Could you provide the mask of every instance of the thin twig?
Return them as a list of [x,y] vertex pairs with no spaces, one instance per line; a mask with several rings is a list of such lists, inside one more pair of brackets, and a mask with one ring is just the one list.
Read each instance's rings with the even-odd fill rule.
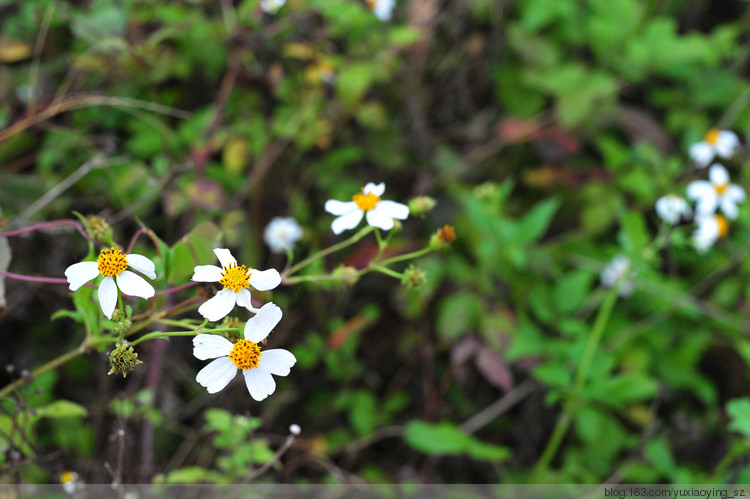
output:
[[484,409],[462,424],[460,427],[465,433],[473,433],[478,430],[504,413],[526,397],[536,389],[536,383],[530,380],[527,380],[507,393],[495,402]]
[[267,471],[280,460],[280,459],[291,447],[296,439],[296,435],[290,433],[282,446],[277,451],[271,459],[258,469],[250,473],[243,479],[242,483],[249,483]]

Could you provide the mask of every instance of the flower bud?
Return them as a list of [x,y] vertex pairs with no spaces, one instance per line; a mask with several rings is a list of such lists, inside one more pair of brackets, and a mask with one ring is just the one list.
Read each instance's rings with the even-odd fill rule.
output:
[[499,191],[499,187],[497,183],[489,181],[474,187],[473,192],[474,196],[481,200],[488,201],[495,197]]
[[108,243],[111,243],[113,236],[113,232],[111,227],[104,218],[96,216],[89,216],[86,220],[86,228],[89,235],[96,240]]
[[409,210],[412,215],[424,218],[424,216],[432,210],[436,206],[436,202],[433,198],[426,196],[421,196],[411,199],[409,202]]
[[349,266],[345,266],[341,265],[334,269],[332,273],[333,277],[334,276],[340,277],[341,281],[349,285],[353,285],[359,280],[359,275],[357,269],[353,267]]
[[107,375],[110,375],[118,372],[122,374],[124,378],[135,369],[135,366],[144,362],[138,360],[138,354],[134,352],[133,346],[127,346],[124,344],[120,344],[110,353],[109,358],[111,368]]
[[430,238],[430,246],[434,249],[440,250],[448,248],[456,239],[455,229],[450,225],[444,225],[441,229],[437,230]]
[[408,288],[417,288],[425,284],[427,280],[427,276],[426,272],[422,269],[413,265],[411,265],[405,269],[401,283]]

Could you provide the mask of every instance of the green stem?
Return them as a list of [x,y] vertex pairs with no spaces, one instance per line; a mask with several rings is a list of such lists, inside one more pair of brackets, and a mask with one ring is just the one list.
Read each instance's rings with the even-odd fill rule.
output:
[[403,274],[377,264],[370,264],[370,268],[371,268],[375,271],[388,275],[397,279],[402,280],[403,278]]
[[[295,284],[303,282],[320,281],[325,281],[346,280],[352,277],[349,275],[316,274],[318,275],[306,275],[287,278],[285,281],[288,284]],[[362,271],[358,271],[358,275],[362,275]]]
[[157,331],[146,334],[135,340],[130,342],[130,346],[134,346],[142,342],[151,340],[155,339],[171,337],[178,336],[195,336],[199,333],[193,330],[191,331],[173,331],[165,332]]
[[330,254],[353,244],[362,239],[367,233],[371,232],[374,228],[370,226],[366,226],[348,239],[324,249],[312,255],[293,266],[282,277],[283,280],[305,267],[311,263]]
[[750,450],[750,443],[748,440],[744,440],[734,445],[730,449],[714,469],[713,473],[708,478],[706,482],[710,484],[717,483],[727,471],[734,460],[744,453]]
[[378,247],[378,251],[374,261],[378,261],[381,257],[383,252],[387,246],[387,244],[383,239],[379,229],[375,228],[374,231],[377,241]]
[[426,254],[434,250],[429,246],[420,250],[396,256],[385,260],[379,263],[381,265],[386,266],[394,263],[410,259],[417,258]]
[[185,328],[186,329],[195,329],[197,325],[193,324],[189,324],[185,322],[185,320],[180,321],[168,319],[163,318],[158,321],[162,324]]
[[540,459],[535,467],[530,479],[531,483],[537,483],[544,478],[551,462],[556,454],[575,415],[579,408],[580,396],[607,323],[618,297],[619,286],[613,286],[606,296],[601,305],[590,334],[578,371],[571,394],[563,408],[563,413],[559,419],[551,437]]

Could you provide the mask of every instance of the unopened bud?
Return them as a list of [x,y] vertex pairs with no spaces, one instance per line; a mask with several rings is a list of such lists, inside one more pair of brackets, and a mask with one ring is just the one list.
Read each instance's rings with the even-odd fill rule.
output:
[[424,218],[424,216],[432,210],[436,206],[436,202],[433,198],[426,196],[421,196],[411,199],[409,202],[409,210],[412,215]]
[[427,276],[426,272],[422,269],[413,265],[411,265],[405,269],[401,283],[408,288],[417,288],[425,284],[427,280]]
[[499,191],[499,187],[497,183],[488,181],[474,187],[473,192],[474,196],[481,200],[491,200]]
[[342,266],[344,265],[338,267],[333,271],[332,275],[340,278],[344,282],[349,285],[354,285],[359,278],[359,274],[356,268],[349,266]]
[[444,225],[441,229],[437,230],[430,238],[430,246],[435,249],[440,250],[448,248],[456,239],[455,229],[450,225]]
[[86,227],[87,231],[91,237],[102,242],[111,243],[113,236],[113,232],[111,227],[104,218],[96,216],[89,216],[86,220]]
[[121,310],[116,308],[113,312],[111,318],[112,322],[119,322],[123,320],[124,316],[124,315]]
[[109,357],[111,368],[107,375],[110,375],[118,372],[122,374],[124,378],[135,369],[136,365],[144,363],[138,359],[138,354],[134,352],[133,346],[127,346],[123,344],[119,344],[110,354]]

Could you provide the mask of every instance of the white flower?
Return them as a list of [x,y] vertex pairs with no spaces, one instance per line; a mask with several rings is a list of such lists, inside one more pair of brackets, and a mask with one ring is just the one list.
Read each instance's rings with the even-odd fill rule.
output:
[[706,250],[715,244],[717,240],[726,236],[728,232],[729,226],[727,219],[720,215],[714,214],[700,215],[696,220],[697,228],[693,234],[693,244],[699,253],[705,253]]
[[391,20],[392,16],[392,12],[395,4],[395,0],[366,0],[367,5],[374,13],[377,18],[381,21],[386,22]]
[[671,225],[675,225],[680,219],[682,217],[688,219],[691,215],[692,211],[687,202],[682,197],[671,194],[669,194],[658,199],[655,206],[657,215],[664,221]]
[[212,265],[196,266],[191,280],[201,282],[218,282],[223,285],[223,289],[199,307],[198,311],[203,317],[215,322],[220,320],[230,313],[235,304],[244,307],[253,312],[258,312],[251,304],[251,294],[248,288],[251,284],[257,290],[264,291],[273,289],[279,285],[281,281],[280,273],[274,269],[262,271],[250,269],[243,265],[237,267],[237,262],[228,249],[215,248],[214,252],[220,261],[222,268]]
[[295,219],[290,217],[286,218],[280,217],[275,217],[270,222],[265,229],[263,239],[270,248],[272,252],[281,253],[287,250],[292,250],[294,245],[303,235],[302,229]]
[[79,491],[85,489],[85,481],[82,480],[76,472],[72,471],[65,471],[59,474],[59,479],[63,489],[66,493],[72,495]]
[[732,157],[739,144],[739,140],[737,135],[730,131],[721,131],[717,129],[711,129],[706,134],[703,141],[692,145],[689,149],[689,154],[699,167],[703,168],[709,164],[716,156],[726,159]]
[[745,200],[746,194],[743,188],[729,183],[730,179],[727,171],[722,165],[714,164],[709,171],[709,181],[694,181],[689,184],[687,188],[687,193],[688,197],[696,201],[696,211],[698,215],[705,215],[713,213],[718,206],[724,214],[731,220],[736,219],[738,212],[737,204]]
[[261,0],[260,6],[263,11],[268,14],[276,14],[285,4],[287,0]]
[[362,192],[354,195],[352,201],[346,202],[334,200],[328,200],[325,205],[325,211],[338,216],[332,223],[331,227],[335,234],[340,234],[345,230],[355,228],[365,215],[368,224],[383,230],[391,230],[394,225],[394,219],[405,220],[409,214],[409,209],[406,205],[391,201],[380,201],[385,189],[385,183],[376,184],[369,182],[362,188]]
[[281,309],[273,303],[267,303],[258,311],[257,315],[247,322],[244,329],[244,339],[240,339],[234,344],[222,336],[211,334],[199,334],[193,338],[194,356],[201,360],[216,359],[207,365],[197,374],[196,381],[207,389],[209,393],[215,393],[223,389],[236,375],[238,369],[242,370],[247,388],[253,399],[261,401],[274,392],[276,385],[272,375],[285,376],[289,374],[291,368],[296,362],[295,356],[289,351],[282,349],[274,349],[262,351],[261,343],[278,323],[283,315]]
[[616,255],[602,271],[600,277],[601,283],[606,287],[611,288],[621,281],[619,292],[620,297],[627,297],[631,295],[634,289],[633,274],[630,270],[630,263],[628,258],[623,255]]
[[289,431],[291,435],[298,436],[301,432],[301,428],[299,425],[295,424],[291,424],[289,427]]
[[118,298],[118,287],[125,294],[146,299],[155,296],[155,290],[146,280],[125,268],[130,267],[152,279],[156,278],[154,263],[144,256],[136,254],[122,254],[121,250],[113,248],[109,249],[102,249],[96,262],[89,261],[76,263],[66,268],[65,275],[70,285],[70,290],[75,291],[89,281],[95,278],[100,274],[105,276],[98,287],[98,296],[101,308],[105,316],[111,320]]

